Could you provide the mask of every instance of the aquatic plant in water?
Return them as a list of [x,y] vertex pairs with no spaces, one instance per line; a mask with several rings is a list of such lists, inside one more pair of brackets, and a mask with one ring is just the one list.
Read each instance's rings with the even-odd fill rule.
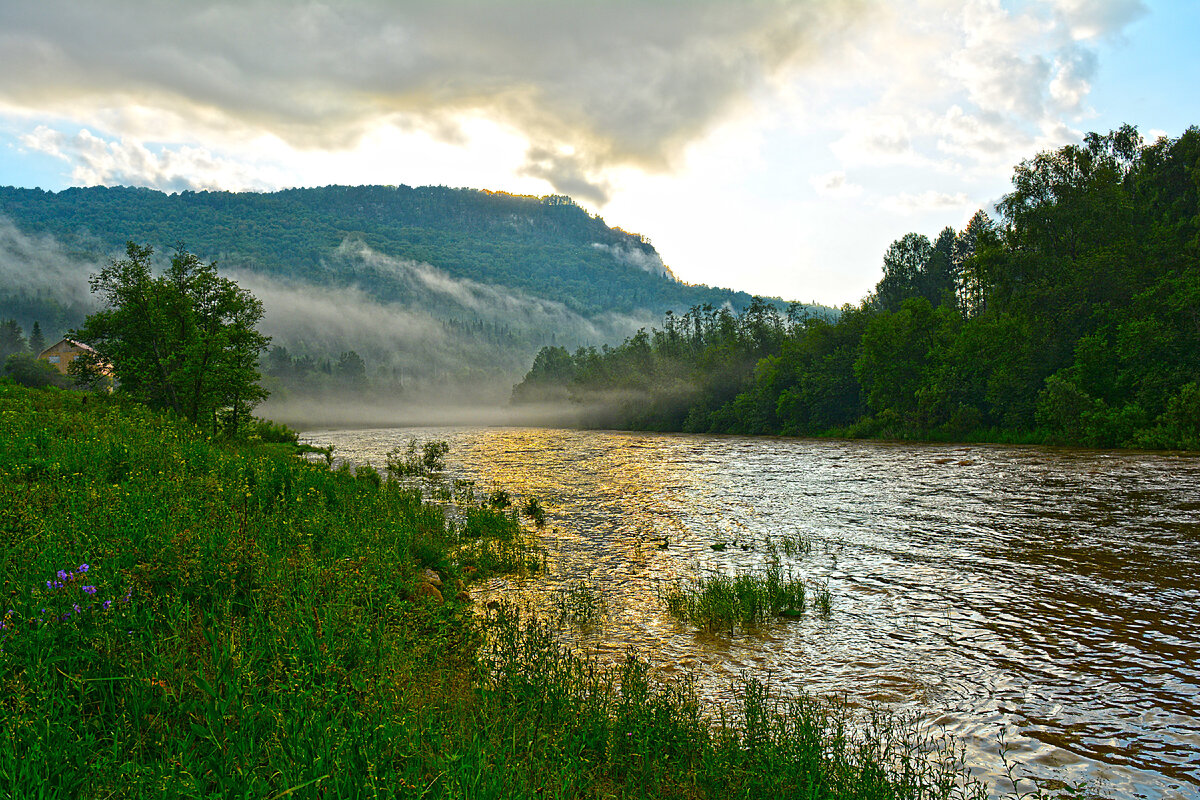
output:
[[545,512],[543,507],[536,497],[530,497],[526,502],[522,508],[522,513],[533,521],[537,527],[542,527],[545,522]]
[[556,618],[561,622],[570,624],[582,628],[593,627],[599,623],[607,612],[608,607],[606,598],[596,587],[588,583],[574,583],[561,588],[554,593],[552,601]]
[[772,616],[794,617],[803,613],[807,606],[807,590],[803,581],[789,575],[785,578],[778,567],[771,567],[763,574],[738,573],[734,577],[716,572],[689,583],[677,584],[667,589],[662,598],[672,616],[710,631],[723,630],[733,631],[738,625],[749,626],[759,625]]

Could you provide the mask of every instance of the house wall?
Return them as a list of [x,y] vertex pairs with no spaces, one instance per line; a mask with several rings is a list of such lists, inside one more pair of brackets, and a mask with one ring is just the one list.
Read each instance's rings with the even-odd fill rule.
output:
[[67,342],[60,341],[38,354],[39,359],[47,361],[64,375],[68,374],[68,367],[76,358],[84,352],[82,348]]

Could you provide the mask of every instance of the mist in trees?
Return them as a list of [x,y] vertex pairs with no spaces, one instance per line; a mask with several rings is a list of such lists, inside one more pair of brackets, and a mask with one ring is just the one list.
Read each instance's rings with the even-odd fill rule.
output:
[[667,315],[662,330],[643,330],[618,347],[580,350],[543,349],[513,396],[518,401],[557,396],[605,405],[604,425],[713,432],[1042,441],[1108,446],[1200,448],[1200,129],[1146,145],[1131,125],[1024,161],[1014,170],[1013,189],[997,206],[999,221],[980,210],[958,233],[947,226],[933,239],[918,233],[905,234],[883,253],[881,281],[862,304],[844,307],[837,321],[782,318],[774,307],[757,300],[739,313],[697,305],[682,317]]

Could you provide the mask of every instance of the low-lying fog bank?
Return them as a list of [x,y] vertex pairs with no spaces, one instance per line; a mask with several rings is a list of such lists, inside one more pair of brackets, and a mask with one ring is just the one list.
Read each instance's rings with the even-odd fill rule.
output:
[[595,418],[595,409],[587,406],[562,403],[556,404],[528,404],[516,405],[457,402],[452,398],[431,396],[420,400],[410,399],[395,402],[291,397],[285,401],[267,401],[256,409],[256,414],[302,431],[329,428],[432,427],[547,427],[566,428],[589,427],[588,421]]

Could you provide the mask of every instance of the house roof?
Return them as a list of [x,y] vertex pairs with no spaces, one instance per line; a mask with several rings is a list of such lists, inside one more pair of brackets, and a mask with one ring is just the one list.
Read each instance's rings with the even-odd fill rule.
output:
[[68,338],[63,338],[41,351],[37,357],[40,358],[60,348],[65,344],[75,348],[89,352],[95,352],[93,348],[87,345]]

